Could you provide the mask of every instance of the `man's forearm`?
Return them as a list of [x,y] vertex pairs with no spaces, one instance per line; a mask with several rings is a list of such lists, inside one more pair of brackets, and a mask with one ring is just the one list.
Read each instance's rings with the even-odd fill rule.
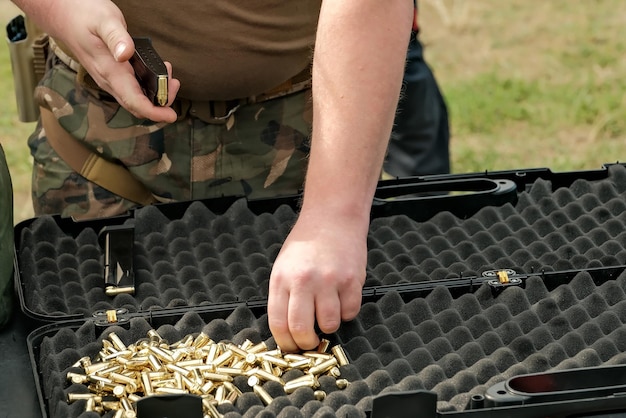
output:
[[380,172],[397,105],[412,22],[413,4],[411,0],[347,0],[339,2],[323,2],[318,29],[313,69],[313,103],[314,107],[312,145],[306,184],[303,210],[307,210],[307,202],[323,205],[330,205],[333,209],[362,215],[369,212],[371,201]]

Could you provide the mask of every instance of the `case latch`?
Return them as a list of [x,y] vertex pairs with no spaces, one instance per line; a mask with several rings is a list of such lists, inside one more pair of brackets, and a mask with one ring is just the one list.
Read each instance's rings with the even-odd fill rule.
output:
[[129,322],[128,310],[124,308],[117,308],[119,309],[99,310],[94,312],[93,317],[95,318],[94,323],[98,326],[107,327],[113,325],[121,325]]
[[488,279],[487,283],[490,287],[492,291],[493,296],[495,297],[501,293],[505,288],[513,286],[521,286],[523,282],[520,277],[515,277],[517,274],[515,270],[509,269],[501,269],[499,270],[492,270],[484,271],[482,274],[483,277]]

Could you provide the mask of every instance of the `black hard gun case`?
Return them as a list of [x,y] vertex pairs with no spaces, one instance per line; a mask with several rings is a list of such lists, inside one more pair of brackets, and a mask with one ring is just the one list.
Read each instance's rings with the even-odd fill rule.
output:
[[[626,376],[619,367],[626,362],[626,224],[626,167],[617,163],[598,170],[561,173],[540,169],[398,179],[380,182],[374,203],[368,242],[368,267],[360,315],[327,339],[343,347],[350,362],[341,368],[341,376],[351,383],[341,390],[328,379],[319,379],[327,398],[318,400],[307,386],[287,395],[269,381],[266,386],[274,400],[267,406],[244,384],[237,402],[219,404],[218,412],[229,417],[290,416],[315,417],[338,416],[406,417],[450,415],[511,416],[566,416],[626,410]],[[214,340],[272,342],[265,312],[269,274],[272,262],[297,215],[298,196],[269,200],[221,199],[149,206],[116,218],[79,222],[48,215],[16,225],[16,287],[25,320],[33,329],[26,342],[42,417],[92,417],[98,414],[85,411],[85,401],[67,403],[67,394],[85,389],[67,381],[66,374],[79,358],[96,354],[104,338],[114,331],[127,345],[141,338],[152,328],[170,341],[203,331]],[[106,295],[105,261],[113,239],[131,252],[133,294]],[[119,231],[132,231],[131,239],[114,234]],[[115,323],[106,314],[114,311]]]

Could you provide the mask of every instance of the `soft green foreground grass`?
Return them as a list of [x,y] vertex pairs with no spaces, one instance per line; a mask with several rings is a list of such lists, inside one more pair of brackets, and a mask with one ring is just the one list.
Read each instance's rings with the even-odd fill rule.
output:
[[[547,166],[555,171],[563,171],[598,168],[604,163],[626,160],[626,30],[626,6],[622,0],[443,0],[444,14],[435,8],[436,0],[420,0],[420,18],[426,58],[434,70],[449,106],[452,137],[451,152],[453,171],[457,173]],[[0,140],[8,156],[16,197],[16,221],[31,216],[29,197],[31,166],[26,140],[34,124],[22,124],[17,119],[10,66],[6,44],[2,42],[0,49]],[[0,0],[0,17],[5,22],[17,11],[8,0]]]

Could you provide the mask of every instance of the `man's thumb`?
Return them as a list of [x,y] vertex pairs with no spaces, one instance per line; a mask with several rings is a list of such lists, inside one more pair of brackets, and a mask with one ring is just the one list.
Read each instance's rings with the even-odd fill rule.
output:
[[106,44],[109,50],[117,62],[128,61],[134,53],[134,44],[132,39],[126,30],[124,26],[116,25],[113,27],[103,27],[103,33],[101,34],[101,38]]

